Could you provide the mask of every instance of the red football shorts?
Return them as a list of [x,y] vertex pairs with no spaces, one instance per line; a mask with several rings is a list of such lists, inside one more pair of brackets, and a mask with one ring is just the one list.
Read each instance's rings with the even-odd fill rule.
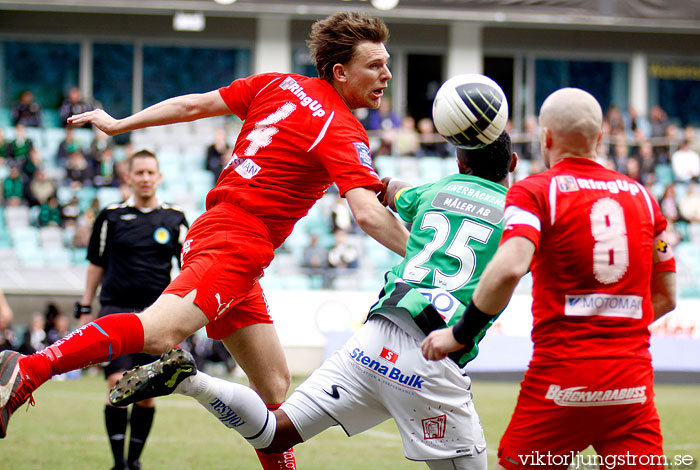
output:
[[223,339],[239,328],[258,323],[272,323],[262,289],[257,281],[274,257],[274,248],[270,240],[267,227],[257,218],[234,204],[220,202],[197,219],[189,230],[182,252],[182,271],[163,292],[184,297],[193,290],[198,290],[194,302],[211,321],[207,326],[208,337],[215,339]]
[[[659,417],[653,401],[653,372],[649,362],[641,360],[608,360],[565,361],[529,367],[522,384],[516,407],[508,427],[501,440],[498,452],[499,464],[508,469],[564,469],[571,465],[575,468],[594,468],[593,464],[600,464],[600,469],[662,469],[664,461]],[[592,445],[599,456],[577,456],[577,453]]]

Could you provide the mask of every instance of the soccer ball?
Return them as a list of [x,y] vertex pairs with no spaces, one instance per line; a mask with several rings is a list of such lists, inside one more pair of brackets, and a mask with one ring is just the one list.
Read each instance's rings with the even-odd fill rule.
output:
[[478,74],[462,74],[449,79],[439,88],[433,103],[433,119],[436,129],[444,138],[457,147],[468,149],[474,149],[486,146],[498,138],[505,129],[508,118],[508,106],[506,98],[502,90],[496,82],[486,76]]

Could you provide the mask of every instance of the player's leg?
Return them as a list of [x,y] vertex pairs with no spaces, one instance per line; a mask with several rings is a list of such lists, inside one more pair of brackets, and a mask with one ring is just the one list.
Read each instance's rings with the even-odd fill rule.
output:
[[[140,457],[143,451],[147,439],[151,431],[156,409],[155,408],[156,402],[154,398],[149,398],[133,404],[129,417],[129,444],[127,454],[127,465],[130,470],[136,470],[140,469]],[[145,365],[157,359],[157,356],[146,354],[139,353],[130,355],[133,365]]]
[[[275,412],[284,401],[291,382],[291,377],[287,364],[285,355],[273,324],[265,323],[256,323],[235,330],[222,341],[233,357],[248,377],[251,388],[257,392],[266,404],[269,411]],[[258,457],[264,469],[269,470],[280,468],[296,468],[293,450],[290,446],[275,452],[265,452],[257,451]],[[267,312],[266,304],[263,311]]]
[[425,461],[426,465],[432,470],[485,470],[488,468],[487,459],[487,451],[483,451],[472,456],[465,456],[456,458],[431,461]]
[[[125,447],[125,437],[127,433],[128,417],[128,408],[124,407],[116,407],[110,404],[107,399],[104,410],[105,426],[114,462],[114,470],[123,470],[126,466],[124,451]],[[108,392],[122,375],[124,370],[114,364],[112,360],[104,370],[107,382]]]
[[141,314],[123,313],[108,315],[87,324],[41,351],[28,356],[14,355],[0,355],[0,385],[2,392],[0,396],[0,438],[4,437],[9,419],[13,412],[31,397],[31,393],[54,375],[112,360],[120,355],[144,351],[154,353],[167,350],[206,324],[208,320],[193,302],[196,291],[183,298],[173,294],[165,294],[158,298],[155,303]]
[[643,470],[659,470],[672,467],[674,462],[667,462],[663,450],[663,438],[660,427],[660,419],[653,400],[639,404],[617,405],[615,409],[607,413],[612,421],[611,432],[602,435],[600,440],[592,444],[600,459],[600,469]]
[[238,364],[247,375],[250,385],[268,405],[279,405],[285,400],[291,381],[291,377],[284,352],[273,324],[257,323],[238,329],[222,340],[224,344]]
[[452,468],[450,465],[460,465],[454,468],[468,468],[486,470],[486,443],[477,411],[472,401],[471,380],[451,359],[428,361],[422,355],[420,341],[386,318],[377,315],[369,320],[356,336],[360,340],[353,365],[357,370],[376,376],[375,392],[379,400],[391,414],[398,427],[403,443],[404,453],[409,460],[424,461],[430,468]]

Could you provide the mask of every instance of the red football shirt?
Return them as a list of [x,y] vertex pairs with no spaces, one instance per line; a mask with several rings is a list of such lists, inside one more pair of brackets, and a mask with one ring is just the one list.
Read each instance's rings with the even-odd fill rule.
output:
[[245,121],[235,144],[233,157],[222,173],[216,185],[207,195],[207,208],[223,201],[235,203],[260,219],[267,225],[275,247],[279,246],[291,232],[294,225],[326,191],[332,183],[336,183],[341,194],[356,187],[365,187],[377,191],[382,189],[382,184],[373,168],[366,131],[344,103],[339,95],[327,81],[293,74],[268,73],[237,80],[218,90],[233,114]]
[[[524,236],[537,246],[530,268],[533,278],[533,324],[532,337],[534,344],[533,364],[543,361],[570,359],[635,357],[650,360],[648,327],[653,319],[650,287],[651,271],[674,271],[675,266],[670,249],[658,238],[667,225],[657,203],[641,185],[624,175],[605,168],[592,160],[580,158],[566,158],[545,172],[531,176],[513,185],[507,194],[503,241],[515,236]],[[654,248],[659,252],[661,262],[652,268]]]

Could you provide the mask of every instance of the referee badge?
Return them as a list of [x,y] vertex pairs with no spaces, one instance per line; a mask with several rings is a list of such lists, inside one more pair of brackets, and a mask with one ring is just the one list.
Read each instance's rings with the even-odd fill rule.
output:
[[160,244],[165,244],[169,242],[171,237],[170,233],[166,228],[162,227],[158,227],[154,232],[153,236],[155,241]]

